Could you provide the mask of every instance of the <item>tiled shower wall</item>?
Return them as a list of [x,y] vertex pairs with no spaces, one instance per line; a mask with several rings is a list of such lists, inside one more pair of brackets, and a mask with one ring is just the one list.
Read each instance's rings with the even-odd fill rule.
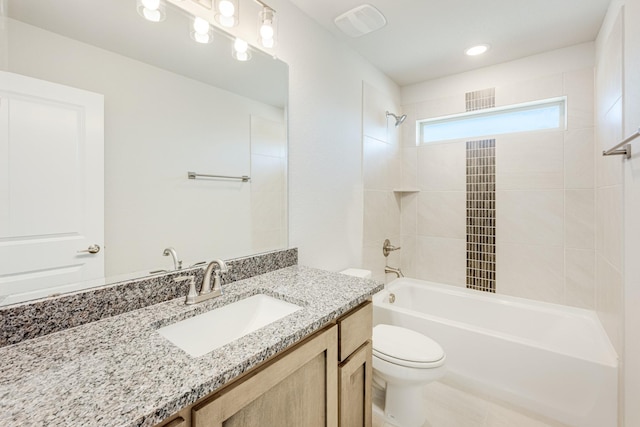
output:
[[[591,66],[537,78],[495,85],[496,107],[561,96],[568,96],[567,130],[530,132],[496,136],[495,141],[496,222],[495,273],[495,288],[498,293],[581,307],[595,308],[595,221],[594,156],[594,70]],[[419,146],[415,145],[415,120],[465,112],[465,90],[446,96],[404,105],[402,109],[408,116],[402,142],[402,186],[419,188],[419,193],[407,193],[401,197],[402,268],[408,276],[460,286],[466,285],[466,178],[465,161],[466,139]],[[481,82],[474,90],[487,88]]]
[[[399,188],[401,183],[401,159],[400,128],[396,128],[394,119],[386,117],[385,112],[388,111],[400,114],[399,102],[395,102],[392,98],[369,84],[363,83],[363,161],[364,205],[363,254],[362,268],[372,271],[373,278],[385,282],[384,268],[386,264],[395,267],[400,267],[404,250],[392,252],[387,259],[382,254],[383,241],[388,238],[396,246],[401,246],[400,217],[400,196],[393,190]],[[389,279],[394,277],[390,274]]]

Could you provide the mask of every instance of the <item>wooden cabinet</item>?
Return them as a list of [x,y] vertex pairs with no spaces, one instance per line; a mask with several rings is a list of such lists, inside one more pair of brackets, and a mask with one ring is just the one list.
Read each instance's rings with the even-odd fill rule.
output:
[[372,304],[367,302],[294,346],[264,363],[217,391],[175,414],[155,427],[356,427],[371,427],[371,386],[372,370],[371,366]]
[[372,304],[369,302],[344,316],[338,321],[339,331],[339,358],[340,362],[339,369],[339,427],[370,427],[372,423],[372,405],[371,401],[372,383]]
[[372,386],[372,346],[371,341],[368,341],[355,352],[346,359],[339,367],[339,423],[340,427],[370,427],[372,424],[372,404],[371,400]]
[[337,327],[334,325],[304,341],[293,350],[270,362],[267,366],[244,378],[236,384],[226,387],[218,393],[214,393],[210,399],[194,407],[192,413],[192,427],[244,427],[260,426],[265,427],[337,427]]

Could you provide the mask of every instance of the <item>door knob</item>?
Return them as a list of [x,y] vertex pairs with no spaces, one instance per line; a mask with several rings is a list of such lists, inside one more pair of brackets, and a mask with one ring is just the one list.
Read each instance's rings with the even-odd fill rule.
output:
[[101,248],[100,247],[100,246],[96,244],[92,244],[94,245],[90,245],[86,250],[77,251],[77,253],[86,253],[95,254],[99,252]]

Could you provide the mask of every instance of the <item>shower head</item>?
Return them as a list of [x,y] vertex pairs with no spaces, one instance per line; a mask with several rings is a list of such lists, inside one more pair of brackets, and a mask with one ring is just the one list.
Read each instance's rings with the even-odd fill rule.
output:
[[404,122],[407,116],[406,114],[399,116],[398,116],[395,114],[388,111],[386,111],[386,117],[392,116],[395,120],[395,126],[397,127]]

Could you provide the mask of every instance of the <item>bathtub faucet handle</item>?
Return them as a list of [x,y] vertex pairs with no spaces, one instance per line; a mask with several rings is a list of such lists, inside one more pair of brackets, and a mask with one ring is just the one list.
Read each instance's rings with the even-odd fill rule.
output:
[[393,251],[399,250],[402,248],[391,245],[391,243],[389,239],[385,239],[384,243],[383,244],[383,255],[386,257],[388,257],[389,253]]

